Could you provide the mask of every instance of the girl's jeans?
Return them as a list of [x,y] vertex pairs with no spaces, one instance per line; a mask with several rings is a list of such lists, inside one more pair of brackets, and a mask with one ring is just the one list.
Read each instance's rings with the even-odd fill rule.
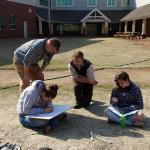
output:
[[[105,113],[105,114],[108,118],[110,120],[117,123],[120,123],[120,120],[121,118],[108,109]],[[125,120],[125,125],[129,126],[133,126],[134,124],[133,118],[134,114],[127,116]]]
[[61,115],[58,116],[50,120],[35,119],[28,118],[24,116],[19,116],[20,123],[24,126],[27,127],[33,127],[38,128],[48,126],[48,125],[52,127],[53,128],[55,128],[60,124],[61,120]]

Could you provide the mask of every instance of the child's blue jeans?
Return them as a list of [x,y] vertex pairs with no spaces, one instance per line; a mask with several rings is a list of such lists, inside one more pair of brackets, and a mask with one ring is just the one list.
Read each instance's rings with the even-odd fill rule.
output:
[[[108,109],[105,113],[105,114],[108,118],[110,120],[117,123],[120,123],[120,120],[121,118]],[[134,114],[127,116],[125,120],[125,125],[129,126],[133,126],[134,125],[134,121],[133,118]]]
[[37,128],[44,127],[49,125],[53,128],[55,128],[60,124],[61,120],[60,117],[61,119],[61,115],[58,116],[50,120],[35,119],[28,118],[24,116],[19,116],[19,119],[21,124],[26,127],[33,127]]

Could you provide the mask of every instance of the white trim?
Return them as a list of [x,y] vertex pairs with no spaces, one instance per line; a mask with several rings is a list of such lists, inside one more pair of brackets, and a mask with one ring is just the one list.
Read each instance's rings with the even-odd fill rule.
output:
[[87,0],[87,7],[97,7],[97,0],[96,0],[96,4],[94,5],[89,5],[88,1],[89,3],[89,0]]
[[28,38],[28,25],[27,21],[25,21],[23,22],[24,30],[24,38]]
[[125,20],[119,20],[122,22],[131,21],[133,21],[136,20],[134,21],[142,19],[146,19],[150,18],[150,15],[147,16],[139,17],[131,19]]
[[[10,31],[15,31],[17,27],[17,19],[16,15],[9,15],[8,18],[9,16],[8,21],[8,26]],[[15,17],[15,23],[11,24],[9,22],[10,17]],[[15,29],[10,28],[10,26],[13,26],[14,24],[15,28]]]
[[108,5],[108,0],[107,1],[107,7],[116,7],[117,5],[117,0],[115,0],[115,5]]
[[111,20],[104,15],[101,11],[96,8],[94,9],[81,20],[81,22],[83,22],[88,19],[91,14],[95,11],[96,11],[103,16],[103,18],[109,22],[111,22]]
[[57,0],[56,1],[56,7],[65,8],[75,7],[74,6],[74,0],[72,0],[72,5],[70,6],[62,6],[58,5]]
[[128,7],[126,8],[131,7],[132,0],[130,0],[130,5],[125,5],[123,4],[123,0],[121,0],[121,7]]
[[[39,15],[36,15],[36,17],[38,17],[39,20],[41,20],[41,21],[46,21],[46,20],[39,16]],[[48,21],[48,20],[47,21]]]
[[147,23],[146,25],[147,19],[143,19],[142,26],[142,34],[146,34],[146,27]]
[[86,20],[86,23],[104,23],[106,21],[103,19],[90,19]]

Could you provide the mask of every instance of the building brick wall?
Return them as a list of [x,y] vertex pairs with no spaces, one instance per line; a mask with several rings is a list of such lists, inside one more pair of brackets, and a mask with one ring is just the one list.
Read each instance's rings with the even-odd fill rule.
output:
[[[0,0],[0,14],[4,15],[4,20],[5,24],[4,26],[4,30],[0,30],[0,38],[17,38],[24,37],[24,21],[27,21],[28,25],[28,35],[29,37],[33,37],[36,36],[37,32],[36,17],[36,7],[29,5],[21,4],[13,2],[11,2],[4,0]],[[16,17],[16,30],[12,30],[12,32],[9,28],[9,16],[11,15],[15,15]],[[33,11],[29,13],[29,9]]]

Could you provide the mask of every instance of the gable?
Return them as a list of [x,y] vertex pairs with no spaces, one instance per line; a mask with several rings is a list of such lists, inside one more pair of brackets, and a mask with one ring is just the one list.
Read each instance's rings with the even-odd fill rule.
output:
[[94,9],[84,17],[81,21],[82,22],[83,22],[89,19],[103,19],[108,21],[109,23],[110,21],[110,19],[105,16],[101,11],[96,8]]

